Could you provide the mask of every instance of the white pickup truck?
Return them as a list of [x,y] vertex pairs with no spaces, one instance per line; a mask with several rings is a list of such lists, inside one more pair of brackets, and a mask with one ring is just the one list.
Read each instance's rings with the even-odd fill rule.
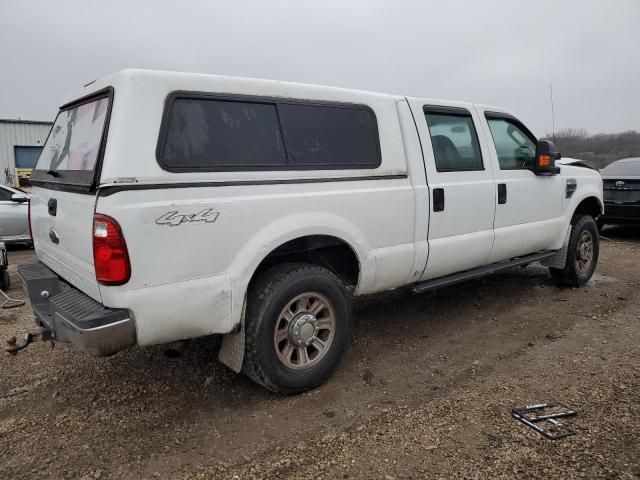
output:
[[19,267],[43,337],[72,343],[93,355],[109,355],[133,345],[143,346],[224,333],[219,357],[224,363],[277,393],[296,393],[323,383],[336,367],[347,344],[352,297],[407,286],[418,293],[538,260],[548,265],[554,280],[576,287],[588,281],[597,265],[599,239],[595,219],[602,214],[602,179],[596,170],[560,163],[552,142],[540,141],[516,118],[498,107],[281,82],[221,76],[133,70],[125,70],[93,82],[79,91],[61,108],[32,177],[30,224],[39,262]]

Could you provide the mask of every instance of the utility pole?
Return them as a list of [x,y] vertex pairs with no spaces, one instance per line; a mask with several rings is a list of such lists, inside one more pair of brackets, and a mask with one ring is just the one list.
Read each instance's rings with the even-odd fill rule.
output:
[[552,132],[553,140],[554,144],[556,142],[555,129],[555,118],[554,111],[553,92],[553,88],[552,84],[549,84],[550,94],[551,113],[552,121]]

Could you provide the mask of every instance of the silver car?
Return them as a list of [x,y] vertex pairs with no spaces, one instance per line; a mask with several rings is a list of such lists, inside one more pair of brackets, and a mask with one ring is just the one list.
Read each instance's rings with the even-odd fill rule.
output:
[[29,195],[24,191],[4,185],[0,185],[0,239],[5,243],[31,243],[28,218],[28,209]]

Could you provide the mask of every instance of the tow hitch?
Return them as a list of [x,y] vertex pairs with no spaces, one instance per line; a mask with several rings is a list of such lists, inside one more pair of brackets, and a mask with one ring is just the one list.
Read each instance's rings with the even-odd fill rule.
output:
[[46,341],[53,340],[52,332],[42,327],[38,332],[31,332],[25,333],[23,338],[19,343],[15,336],[11,337],[7,340],[7,346],[4,350],[10,354],[10,355],[15,356],[21,350],[25,349],[29,345],[35,341],[39,339],[42,341]]

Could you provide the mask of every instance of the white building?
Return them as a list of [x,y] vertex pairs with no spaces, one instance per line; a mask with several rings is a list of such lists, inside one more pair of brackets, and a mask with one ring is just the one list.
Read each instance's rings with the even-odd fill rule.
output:
[[32,169],[35,165],[51,128],[52,122],[21,120],[17,119],[0,119],[0,184],[19,186],[28,186],[28,179]]

